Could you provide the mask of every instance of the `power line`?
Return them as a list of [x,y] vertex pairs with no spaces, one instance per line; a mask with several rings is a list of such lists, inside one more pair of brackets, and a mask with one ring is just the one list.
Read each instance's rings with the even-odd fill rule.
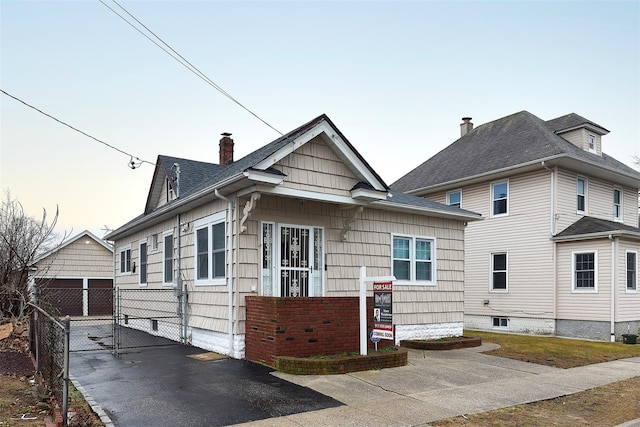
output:
[[108,5],[102,0],[98,0],[105,6],[124,21],[158,47],[186,68],[222,94],[230,100],[245,110],[277,133],[283,136],[283,133],[278,130],[236,99],[230,94],[212,80],[173,48],[115,0],[112,0],[115,4],[140,25],[148,32],[170,50],[170,52],[159,44],[119,13]]
[[1,92],[7,96],[42,114],[71,129],[104,145],[112,149],[130,157],[129,166],[132,170],[138,167],[143,163],[147,163],[155,167],[155,163],[149,162],[122,150],[103,141],[49,114],[15,96],[10,94],[4,90],[0,89]]

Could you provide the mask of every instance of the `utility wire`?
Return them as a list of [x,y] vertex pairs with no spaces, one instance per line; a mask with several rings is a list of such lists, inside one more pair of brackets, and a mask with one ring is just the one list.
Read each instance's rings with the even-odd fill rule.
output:
[[136,26],[102,0],[99,0],[102,4],[123,20],[142,35],[182,65],[215,89],[259,120],[264,124],[282,136],[284,134],[278,130],[236,99],[234,97],[213,81],[195,66],[186,59],[161,38],[139,20],[115,0],[112,0],[116,5],[171,51],[170,52],[146,34]]
[[10,94],[4,90],[0,89],[2,93],[32,109],[79,133],[96,141],[114,150],[126,155],[130,157],[129,168],[134,169],[141,165],[142,163],[146,163],[155,166],[155,163],[149,162],[131,154],[124,151],[101,140],[81,130],[76,128],[61,120],[45,112],[15,96]]

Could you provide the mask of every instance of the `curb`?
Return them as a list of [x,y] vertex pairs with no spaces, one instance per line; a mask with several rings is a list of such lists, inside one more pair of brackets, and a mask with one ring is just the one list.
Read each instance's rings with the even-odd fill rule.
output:
[[88,393],[80,383],[76,380],[74,376],[70,375],[70,378],[75,388],[82,394],[84,398],[91,408],[98,416],[104,425],[106,427],[115,427],[115,426],[110,418],[102,408]]

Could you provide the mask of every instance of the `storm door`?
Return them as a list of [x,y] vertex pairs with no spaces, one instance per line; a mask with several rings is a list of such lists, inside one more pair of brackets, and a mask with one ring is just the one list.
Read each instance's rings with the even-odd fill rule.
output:
[[323,296],[323,276],[324,264],[323,241],[323,229],[305,226],[288,225],[268,223],[263,223],[262,231],[263,235],[262,283],[263,295],[268,296],[296,297]]

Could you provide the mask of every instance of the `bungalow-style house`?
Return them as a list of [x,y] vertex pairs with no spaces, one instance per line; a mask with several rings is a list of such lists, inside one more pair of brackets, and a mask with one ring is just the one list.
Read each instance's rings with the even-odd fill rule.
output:
[[61,315],[81,316],[112,315],[113,265],[113,247],[89,231],[85,230],[61,243],[50,251],[36,258],[31,268],[30,281],[32,288],[37,291],[40,302],[46,302]]
[[[246,333],[259,331],[255,303],[281,310],[291,307],[315,326],[302,326],[309,337],[303,342],[314,345],[318,354],[327,354],[344,335],[341,308],[320,318],[314,312],[342,297],[356,297],[356,309],[361,265],[367,267],[367,276],[395,276],[393,300],[394,341],[410,338],[457,336],[463,332],[463,244],[466,223],[481,218],[475,213],[391,190],[325,114],[320,116],[240,159],[234,160],[234,142],[227,133],[221,135],[218,164],[159,155],[143,214],[106,236],[116,247],[115,282],[118,289],[174,289],[179,297],[188,299],[181,312],[186,343],[241,359],[256,349],[252,347],[282,340],[283,345],[296,339],[287,328],[277,323],[284,313],[275,313],[266,322],[279,325],[272,332],[255,341],[247,340]],[[328,334],[319,333],[319,329],[328,326],[339,328]],[[155,324],[155,330],[162,332],[162,325]]]
[[465,237],[465,327],[482,330],[499,330],[586,338],[612,341],[627,333],[638,333],[640,329],[640,294],[638,290],[638,260],[640,249],[640,234],[638,212],[638,191],[640,187],[640,173],[604,153],[602,148],[604,136],[610,132],[602,126],[573,113],[546,122],[525,110],[474,128],[470,118],[463,118],[460,138],[391,185],[392,189],[481,213],[485,220],[469,224]]

